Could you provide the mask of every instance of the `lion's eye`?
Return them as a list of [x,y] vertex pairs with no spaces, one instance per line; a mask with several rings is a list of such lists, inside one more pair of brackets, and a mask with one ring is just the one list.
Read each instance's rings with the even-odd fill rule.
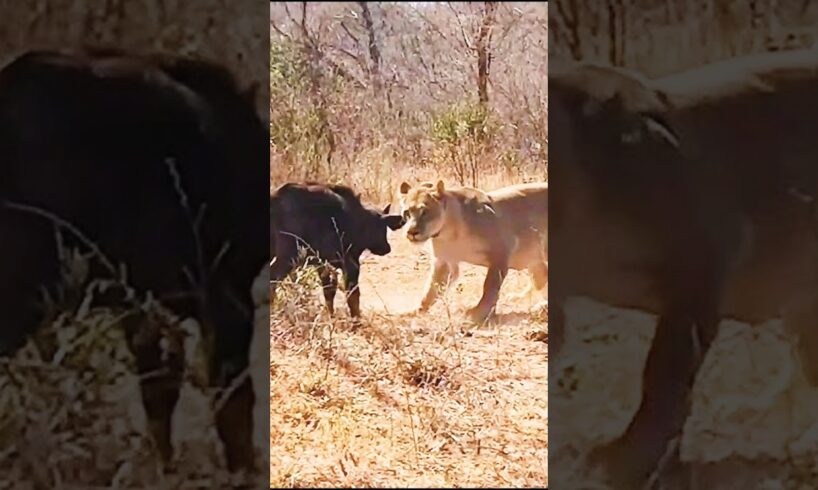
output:
[[404,210],[402,214],[403,219],[405,220],[409,220],[411,216],[409,210]]

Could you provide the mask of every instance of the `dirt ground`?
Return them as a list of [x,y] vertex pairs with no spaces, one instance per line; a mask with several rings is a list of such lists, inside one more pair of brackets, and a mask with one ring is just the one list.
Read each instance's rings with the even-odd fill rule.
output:
[[[413,246],[400,231],[389,234],[393,252],[385,257],[366,256],[362,261],[361,292],[364,323],[356,329],[345,322],[347,312],[342,293],[336,299],[337,320],[331,322],[322,311],[310,325],[297,326],[291,315],[272,313],[271,391],[271,486],[510,486],[547,487],[548,481],[546,313],[531,310],[540,298],[511,303],[508,296],[525,289],[528,279],[524,273],[512,271],[504,284],[498,306],[497,324],[476,328],[463,321],[463,312],[479,300],[486,269],[463,264],[457,286],[425,315],[413,314],[424,291],[430,259],[424,247]],[[319,291],[310,292],[310,303],[320,306]],[[293,330],[310,332],[297,338]]]
[[[756,327],[726,319],[721,323],[718,335],[706,357],[694,385],[691,414],[684,427],[680,448],[695,488],[719,490],[748,489],[818,489],[818,389],[809,386],[793,353],[792,342],[777,319]],[[584,464],[583,459],[591,447],[615,438],[625,430],[640,401],[641,373],[655,328],[656,316],[633,310],[612,308],[584,298],[576,298],[566,305],[566,341],[563,353],[556,362],[550,404],[560,423],[553,428],[551,443],[552,463],[561,469],[553,476],[555,489],[605,489],[598,471]],[[664,489],[677,489],[679,475],[670,472],[661,478]]]
[[[369,255],[364,258],[362,266],[363,270],[361,281],[362,306],[370,311],[400,316],[413,312],[417,307],[425,291],[430,259],[427,245],[414,245],[408,241],[401,230],[389,233],[389,240],[393,250],[388,256],[380,257]],[[457,293],[448,297],[450,305],[453,309],[470,307],[479,300],[486,272],[485,268],[463,263],[461,267],[461,275],[457,285],[452,289]],[[526,289],[528,277],[525,273],[511,270],[503,285],[502,294],[498,308],[499,321],[502,323],[519,321],[523,317],[529,316],[531,304],[527,303],[521,305],[509,304],[507,298]]]

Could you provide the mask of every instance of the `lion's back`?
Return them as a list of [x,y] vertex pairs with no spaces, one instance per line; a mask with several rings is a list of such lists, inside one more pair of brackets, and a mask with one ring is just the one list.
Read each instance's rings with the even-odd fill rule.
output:
[[509,186],[488,193],[494,205],[504,222],[504,227],[517,233],[534,227],[543,233],[547,230],[548,220],[548,188],[547,183],[529,183]]
[[512,185],[488,192],[472,188],[452,189],[448,191],[457,196],[461,209],[459,226],[467,232],[456,235],[459,242],[458,250],[466,251],[476,247],[478,243],[504,243],[508,244],[516,243],[518,249],[540,248],[546,237],[548,222],[548,188],[546,183],[534,183]]

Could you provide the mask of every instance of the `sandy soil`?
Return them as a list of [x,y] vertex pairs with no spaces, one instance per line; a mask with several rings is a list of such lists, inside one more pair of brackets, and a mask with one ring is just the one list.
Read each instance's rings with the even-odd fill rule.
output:
[[[691,415],[686,422],[681,440],[681,452],[697,488],[718,490],[739,489],[797,489],[818,488],[818,390],[809,386],[792,351],[792,344],[778,319],[756,327],[725,319],[694,384]],[[605,488],[597,471],[584,464],[583,457],[593,446],[613,439],[624,431],[638,406],[641,394],[641,373],[655,328],[656,317],[639,311],[613,308],[578,297],[566,306],[566,341],[563,353],[556,362],[549,402],[560,423],[553,428],[554,437],[551,441],[552,463],[561,469],[553,475],[555,489]],[[678,475],[667,474],[662,488],[673,488]]]
[[[370,311],[375,311],[395,315],[404,315],[412,312],[418,305],[425,291],[430,259],[427,245],[412,245],[399,230],[398,232],[390,232],[389,240],[394,250],[387,256],[383,257],[368,255],[363,258],[361,284],[362,307]],[[479,300],[486,271],[484,267],[461,264],[461,276],[448,298],[451,307],[464,309],[474,305]],[[528,275],[519,271],[510,271],[504,283],[497,311],[501,323],[518,321],[522,317],[529,316],[531,303],[527,302],[520,304],[509,304],[508,297],[524,290],[528,284]],[[434,309],[430,314],[434,315]]]
[[[498,324],[475,328],[463,322],[463,312],[479,300],[486,268],[463,265],[457,286],[425,315],[415,314],[427,279],[429,258],[424,248],[411,245],[399,231],[389,236],[394,251],[386,257],[365,256],[360,283],[364,326],[356,329],[345,326],[346,308],[341,294],[335,301],[339,319],[331,323],[323,312],[310,328],[312,340],[319,336],[314,325],[323,322],[332,326],[331,341],[272,340],[271,446],[271,481],[272,485],[305,486],[371,485],[376,486],[547,486],[548,445],[547,412],[547,363],[544,314],[532,314],[531,307],[538,299],[510,304],[508,296],[527,287],[527,275],[513,271],[505,282],[498,307]],[[277,318],[273,312],[272,335],[291,327],[292,320]]]

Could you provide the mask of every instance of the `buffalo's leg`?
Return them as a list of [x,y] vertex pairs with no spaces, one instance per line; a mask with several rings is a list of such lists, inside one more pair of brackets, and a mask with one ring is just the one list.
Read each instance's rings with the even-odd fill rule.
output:
[[54,231],[50,223],[36,216],[31,216],[22,211],[8,210],[0,203],[0,236],[2,240],[4,253],[0,257],[0,313],[2,313],[2,333],[0,337],[0,355],[7,355],[20,347],[43,319],[40,294],[41,288],[50,287],[58,281],[60,272],[57,250],[54,241]]
[[351,317],[356,319],[360,317],[360,294],[359,285],[360,265],[357,260],[349,259],[344,263],[344,277],[346,288],[347,303]]
[[[253,407],[255,400],[253,389],[253,381],[248,370],[254,326],[252,308],[249,312],[235,306],[239,304],[252,307],[252,301],[249,295],[237,295],[238,302],[228,300],[225,296],[214,295],[209,305],[209,316],[216,327],[213,342],[213,352],[210,359],[210,375],[211,385],[221,389],[215,408],[215,419],[217,432],[224,446],[227,466],[231,472],[242,471],[252,473],[256,467],[253,439]],[[257,396],[266,396],[262,393]]]
[[642,401],[630,425],[621,437],[596,451],[592,458],[602,458],[615,488],[624,489],[639,488],[655,469],[673,437],[679,434],[689,413],[689,397],[696,373],[717,331],[718,319],[714,312],[703,315],[691,315],[688,310],[676,310],[663,314],[660,318],[643,373]]
[[490,316],[494,309],[499,298],[499,293],[504,280],[508,271],[508,267],[505,264],[490,266],[483,286],[483,293],[481,298],[477,305],[466,312],[467,317],[471,320],[477,323],[482,323]]
[[319,269],[319,276],[321,280],[323,293],[327,310],[330,316],[334,315],[334,300],[337,292],[338,284],[337,276],[334,269],[328,265],[322,265]]
[[124,322],[128,344],[135,357],[137,372],[140,377],[140,389],[150,432],[156,444],[163,462],[167,465],[172,461],[173,451],[171,440],[172,432],[171,424],[173,413],[179,398],[184,366],[184,358],[181,339],[173,335],[162,336],[160,324],[140,312],[127,317]]
[[216,425],[218,434],[224,445],[228,469],[233,472],[242,470],[249,471],[254,468],[254,454],[252,436],[254,394],[250,377],[248,376],[236,386],[226,399],[216,414]]

